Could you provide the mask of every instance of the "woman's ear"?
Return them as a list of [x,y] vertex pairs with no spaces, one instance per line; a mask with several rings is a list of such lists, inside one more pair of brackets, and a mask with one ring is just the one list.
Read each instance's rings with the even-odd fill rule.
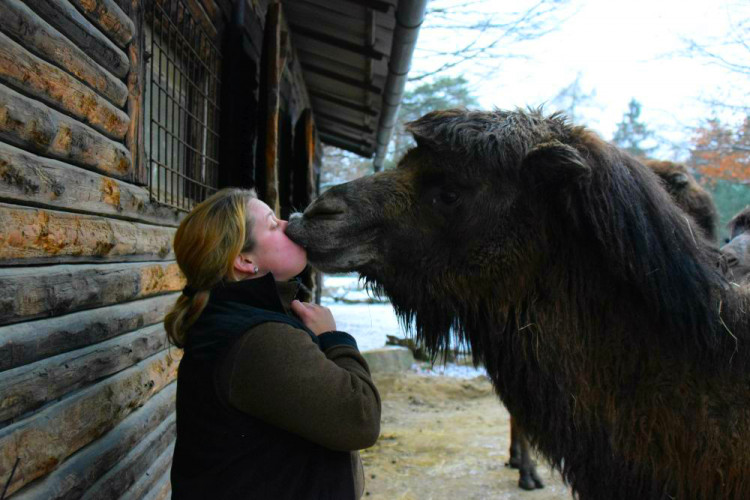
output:
[[248,253],[239,253],[235,258],[233,263],[233,267],[235,271],[240,273],[253,275],[257,272],[257,268],[253,261],[252,255]]

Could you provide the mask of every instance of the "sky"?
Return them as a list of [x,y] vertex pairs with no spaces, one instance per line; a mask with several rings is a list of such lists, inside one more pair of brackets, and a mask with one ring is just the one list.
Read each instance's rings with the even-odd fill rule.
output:
[[[687,46],[685,39],[690,38],[706,43],[719,43],[726,40],[733,25],[750,18],[750,0],[631,0],[626,2],[611,0],[572,0],[559,14],[561,20],[555,30],[534,41],[508,44],[502,51],[517,57],[502,60],[490,74],[470,65],[448,73],[466,75],[483,109],[535,106],[546,103],[580,74],[580,84],[585,92],[595,91],[594,105],[582,110],[585,123],[609,141],[632,97],[642,104],[642,120],[670,143],[684,142],[690,135],[690,129],[711,115],[711,110],[700,100],[730,96],[736,102],[746,102],[750,96],[750,78],[728,72],[699,58],[679,55]],[[458,46],[466,37],[449,37],[431,28],[429,18],[423,26],[412,66],[412,74],[428,68],[436,59],[419,49],[438,46],[448,49]],[[494,0],[482,2],[473,7],[492,13],[499,21],[507,17],[506,9],[521,9],[525,1],[510,2]],[[660,151],[663,156],[679,156],[679,151],[667,151],[665,145]],[[746,61],[750,50],[745,50],[743,55]],[[725,114],[723,118],[738,119]]]

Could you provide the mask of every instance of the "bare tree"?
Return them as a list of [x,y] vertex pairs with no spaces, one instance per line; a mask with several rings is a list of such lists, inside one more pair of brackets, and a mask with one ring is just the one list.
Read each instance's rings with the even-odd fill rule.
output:
[[323,155],[324,160],[322,165],[320,182],[322,191],[331,186],[350,181],[362,176],[372,173],[372,160],[333,146],[325,145]]
[[446,43],[419,43],[414,57],[422,61],[435,61],[424,70],[412,72],[408,81],[418,81],[453,70],[467,69],[470,65],[472,72],[483,73],[495,71],[505,59],[526,57],[518,49],[519,43],[537,39],[557,29],[564,20],[562,12],[570,4],[569,0],[537,0],[531,5],[519,10],[497,11],[498,6],[511,4],[474,0],[432,0],[429,4],[420,35],[420,41],[442,40]]
[[593,90],[585,91],[581,84],[582,74],[579,72],[576,77],[570,84],[563,88],[549,101],[549,105],[554,109],[563,112],[573,123],[580,124],[584,122],[582,109],[593,108],[600,108],[596,103],[596,91],[592,89]]
[[741,94],[739,98],[720,99],[712,97],[703,100],[715,109],[725,109],[746,114],[750,114],[750,106],[745,98],[748,81],[750,77],[750,19],[744,18],[739,21],[732,22],[729,31],[719,39],[711,40],[700,40],[692,38],[684,38],[685,48],[682,55],[703,60],[705,63],[723,68],[730,74],[739,75],[743,81],[742,88],[736,90]]

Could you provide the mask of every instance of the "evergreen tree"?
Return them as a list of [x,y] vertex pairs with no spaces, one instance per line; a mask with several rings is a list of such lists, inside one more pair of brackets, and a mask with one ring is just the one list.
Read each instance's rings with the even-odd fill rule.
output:
[[413,139],[405,130],[405,124],[420,117],[429,112],[442,109],[461,107],[471,107],[479,105],[476,99],[472,94],[468,86],[468,81],[462,76],[455,77],[447,76],[441,76],[429,82],[422,83],[406,91],[403,97],[399,113],[399,118],[384,164],[385,168],[393,167],[410,148],[414,146]]
[[656,148],[656,146],[647,147],[642,143],[655,140],[654,133],[647,128],[646,124],[639,121],[641,110],[641,105],[637,100],[632,98],[628,106],[628,111],[624,113],[622,121],[617,124],[617,129],[613,138],[613,143],[637,157],[644,158],[650,155]]
[[581,84],[582,75],[579,71],[574,81],[562,89],[550,100],[550,104],[553,109],[563,112],[572,123],[579,125],[583,124],[583,109],[595,107],[596,90],[585,91]]

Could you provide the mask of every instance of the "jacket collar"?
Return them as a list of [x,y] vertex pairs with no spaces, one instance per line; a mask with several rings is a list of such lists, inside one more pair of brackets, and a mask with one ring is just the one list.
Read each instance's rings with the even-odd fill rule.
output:
[[270,272],[262,277],[237,281],[222,281],[211,289],[210,302],[218,302],[229,301],[241,303],[255,307],[285,314],[290,314],[291,303],[299,292],[300,282],[297,278],[286,282],[277,282]]

